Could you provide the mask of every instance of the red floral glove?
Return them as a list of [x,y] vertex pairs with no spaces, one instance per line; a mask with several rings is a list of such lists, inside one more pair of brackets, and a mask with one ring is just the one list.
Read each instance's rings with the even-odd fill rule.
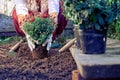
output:
[[21,28],[23,26],[24,22],[33,22],[34,20],[34,15],[31,13],[30,13],[27,15],[19,14],[18,17],[18,22]]
[[22,21],[29,22],[33,22],[35,20],[34,15],[30,14],[28,15],[26,15],[24,20]]

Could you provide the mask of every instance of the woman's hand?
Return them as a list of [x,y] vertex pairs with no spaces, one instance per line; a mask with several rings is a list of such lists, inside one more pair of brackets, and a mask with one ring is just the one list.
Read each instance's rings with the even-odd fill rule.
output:
[[28,44],[28,46],[32,52],[35,48],[35,44],[32,40],[30,36],[30,35],[25,34]]
[[58,17],[58,12],[53,12],[49,14],[52,19],[53,19],[57,17]]
[[49,17],[53,19],[53,24],[57,25],[58,23],[58,12],[53,12],[49,14],[51,16]]

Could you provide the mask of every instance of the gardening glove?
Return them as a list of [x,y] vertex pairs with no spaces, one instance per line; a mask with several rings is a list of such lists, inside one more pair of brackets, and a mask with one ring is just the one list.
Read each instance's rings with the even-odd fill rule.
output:
[[32,20],[29,16],[31,15],[18,15],[18,22],[21,30],[25,36],[27,40],[28,44],[28,46],[32,52],[35,47],[35,44],[34,43],[30,37],[30,35],[26,34],[26,33],[23,29],[24,22],[32,22],[34,18],[32,16]]
[[[53,34],[52,33],[49,37],[48,35],[47,41],[46,39],[47,43],[46,49],[49,51],[51,47],[53,41],[52,36],[53,38]],[[57,27],[57,17],[55,17],[54,20],[54,29],[53,32]]]
[[42,46],[46,47],[46,50],[49,51],[51,47],[52,41],[52,34],[48,36],[48,37],[42,45]]
[[26,15],[22,23],[21,24],[22,28],[21,26],[21,29],[24,33],[28,43],[28,46],[32,52],[33,50],[34,48],[35,50],[35,43],[30,36],[31,35],[29,35],[22,29],[23,27],[24,22],[33,22],[34,20],[34,16],[31,16],[31,14],[27,15]]
[[33,42],[32,37],[31,39],[30,35],[26,34],[26,38],[28,43],[28,46],[32,52],[35,48],[35,42]]
[[[52,40],[53,35],[51,35],[53,34],[49,35],[45,42],[44,44],[43,42],[44,47],[46,44],[46,50],[49,51],[51,47],[53,41]],[[57,25],[57,20],[58,14],[59,13],[55,12],[51,14],[50,13],[50,17],[53,21],[54,28],[53,32],[54,31]]]
[[22,28],[24,24],[24,22],[33,22],[35,19],[33,14],[31,12],[30,14],[22,15],[24,14],[19,14],[18,17],[18,22],[20,29],[24,32]]
[[[46,46],[46,50],[49,51],[51,47],[53,41],[52,37],[53,39],[53,34],[52,34],[50,35],[49,35],[45,42],[41,45],[44,46]],[[57,24],[57,17],[55,17],[53,21],[54,26],[54,30],[53,31],[54,33],[55,28],[56,30]]]
[[51,47],[52,43],[52,34],[48,37],[47,41],[48,39],[47,43],[47,47],[45,48],[49,51]]
[[53,24],[56,24],[54,25],[58,24],[58,12],[53,12],[49,14],[51,19],[53,20]]

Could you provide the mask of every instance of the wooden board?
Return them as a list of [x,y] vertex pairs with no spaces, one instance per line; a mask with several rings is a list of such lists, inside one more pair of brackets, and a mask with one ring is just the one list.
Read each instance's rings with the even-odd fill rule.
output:
[[70,48],[70,51],[74,59],[75,60],[81,75],[83,77],[87,79],[87,78],[89,79],[94,78],[92,79],[99,78],[115,78],[120,77],[120,41],[117,42],[113,40],[114,41],[107,41],[112,43],[107,43],[106,53],[104,54],[83,54],[82,51],[83,50],[77,49],[75,45]]

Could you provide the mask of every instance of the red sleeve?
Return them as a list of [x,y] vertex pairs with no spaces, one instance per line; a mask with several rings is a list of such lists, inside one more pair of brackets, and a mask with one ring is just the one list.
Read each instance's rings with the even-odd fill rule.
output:
[[18,23],[18,19],[15,8],[14,8],[12,13],[12,17],[14,26],[15,29],[18,34],[18,35],[23,36],[25,36]]
[[62,33],[65,28],[67,24],[67,20],[65,16],[63,14],[63,9],[64,11],[63,6],[63,2],[64,1],[60,0],[60,9],[58,17],[58,27],[54,30],[53,35],[53,39],[52,37],[53,41],[54,41],[56,37]]

